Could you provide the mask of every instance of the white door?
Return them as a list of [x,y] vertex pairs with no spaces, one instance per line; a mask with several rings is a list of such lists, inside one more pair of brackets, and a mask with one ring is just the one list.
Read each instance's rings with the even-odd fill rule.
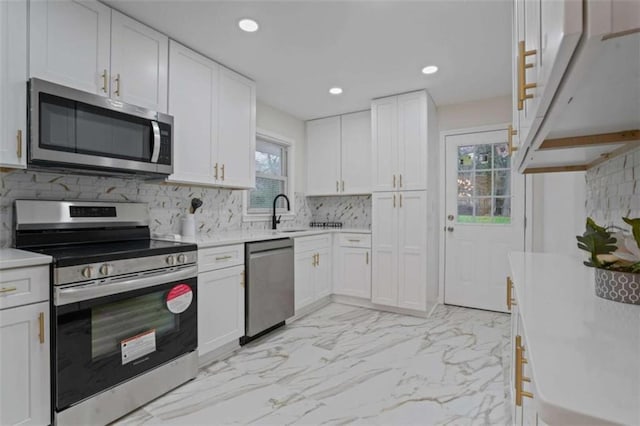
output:
[[224,67],[220,67],[218,113],[218,150],[219,184],[235,188],[255,188],[255,151],[256,119],[256,95],[254,82]]
[[297,311],[314,301],[314,293],[315,257],[315,252],[295,253],[294,280],[295,310]]
[[512,171],[507,145],[507,130],[446,136],[445,140],[446,150],[446,215],[444,223],[445,231],[445,303],[497,311],[505,311],[504,292],[505,279],[508,274],[508,252],[524,249],[524,177]]
[[112,14],[111,47],[111,96],[116,99],[155,111],[167,112],[168,78],[168,37],[114,10]]
[[377,99],[372,102],[372,191],[390,191],[395,190],[397,186],[398,146],[398,136],[397,132],[398,122],[398,98],[395,96],[386,98]]
[[371,193],[371,148],[372,144],[371,133],[371,111],[366,111],[342,115],[341,138],[341,193],[346,194],[366,194]]
[[427,297],[426,291],[427,287],[427,228],[427,191],[404,191],[398,193],[398,272],[398,306],[403,308],[426,311]]
[[244,266],[239,266],[206,272],[198,275],[198,351],[200,356],[238,339],[244,335],[244,284],[243,280]]
[[45,425],[51,423],[50,406],[50,349],[49,326],[49,301],[0,311],[0,384],[0,425]]
[[318,249],[316,253],[316,266],[314,272],[314,301],[316,301],[331,294],[332,287],[331,274],[331,259],[329,246],[324,248]]
[[111,12],[110,8],[95,0],[78,1],[74,0],[62,1],[30,1],[30,72],[32,76],[85,91],[105,96],[109,95]]
[[212,61],[179,44],[172,41],[170,48],[171,61],[170,65],[169,100],[169,112],[174,118],[174,173],[169,177],[170,181],[189,183],[214,184],[213,149],[216,145],[217,139],[216,125],[214,120],[217,115],[218,77],[218,65]]
[[0,167],[7,167],[26,168],[26,114],[27,48],[27,2],[3,1],[0,4]]
[[334,293],[367,299],[371,298],[371,273],[370,250],[365,248],[343,247],[338,248],[338,256],[336,256],[336,280]]
[[427,107],[426,92],[422,91],[398,96],[398,151],[397,188],[401,190],[426,190],[427,176]]
[[307,140],[307,195],[327,195],[338,194],[340,191],[340,164],[341,120],[340,116],[325,118],[306,122]]
[[398,194],[394,192],[373,193],[372,202],[372,294],[371,299],[373,303],[391,306],[396,306],[398,302],[398,203]]

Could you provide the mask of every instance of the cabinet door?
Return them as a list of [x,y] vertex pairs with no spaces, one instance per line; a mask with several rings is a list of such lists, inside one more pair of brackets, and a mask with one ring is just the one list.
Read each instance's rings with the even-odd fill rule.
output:
[[427,222],[427,191],[411,191],[409,192],[400,192],[398,206],[399,217],[398,224],[399,245],[398,268],[398,283],[399,289],[398,293],[399,307],[416,310],[425,311],[427,306],[427,298],[426,294],[427,284],[427,272],[426,268],[427,260],[427,232],[426,228]]
[[26,108],[27,54],[27,2],[3,1],[0,5],[0,167],[26,168]]
[[174,173],[169,177],[169,181],[189,183],[214,184],[213,152],[217,137],[215,118],[217,113],[218,79],[218,65],[212,61],[179,44],[171,41],[170,49],[169,114],[174,116]]
[[365,111],[356,113],[341,115],[341,193],[346,194],[364,194],[371,193],[371,147],[372,143],[371,136],[371,111]]
[[255,188],[255,128],[256,112],[255,83],[224,67],[220,67],[218,113],[218,146],[217,159],[219,170],[219,184],[235,188]]
[[426,190],[427,178],[427,105],[426,92],[422,91],[398,96],[398,184],[397,188],[404,190]]
[[397,97],[392,97],[379,99],[372,101],[372,191],[391,191],[397,188],[398,147],[397,122]]
[[391,306],[397,306],[398,300],[398,228],[397,224],[398,218],[398,193],[385,192],[383,193],[374,193],[372,199],[372,294],[371,299],[373,303]]
[[198,351],[201,356],[226,344],[235,341],[244,335],[244,265],[201,273],[198,277]]
[[317,250],[317,262],[314,272],[314,301],[316,301],[331,294],[332,288],[331,273],[332,269],[331,260],[331,255],[329,247],[325,247]]
[[30,75],[81,90],[106,96],[109,94],[108,77],[110,66],[110,33],[111,9],[95,0],[63,0],[59,1],[30,1]]
[[0,311],[0,377],[0,424],[5,425],[19,424],[24,425],[42,425],[51,423],[50,408],[50,348],[49,325],[49,301]]
[[313,302],[315,289],[314,290],[315,266],[314,252],[295,253],[295,264],[294,268],[295,284],[294,288],[295,292],[295,308],[296,312],[300,309]]
[[306,123],[307,139],[307,195],[327,195],[338,194],[340,191],[340,169],[341,118],[338,116],[309,121]]
[[168,37],[114,10],[112,14],[111,45],[111,97],[155,111],[167,112],[168,79]]
[[347,247],[338,247],[338,256],[335,257],[337,263],[335,266],[336,270],[334,288],[334,293],[367,299],[371,299],[371,272],[370,249]]

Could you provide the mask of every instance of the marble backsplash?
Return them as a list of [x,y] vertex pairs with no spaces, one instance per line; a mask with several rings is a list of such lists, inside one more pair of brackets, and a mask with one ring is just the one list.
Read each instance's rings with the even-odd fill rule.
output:
[[[180,218],[187,213],[192,198],[197,197],[203,201],[203,207],[196,212],[196,227],[199,234],[213,234],[224,231],[269,229],[270,221],[243,221],[242,213],[243,191],[193,186],[176,185],[125,178],[28,171],[0,172],[0,247],[10,247],[13,241],[13,202],[17,199],[64,200],[142,202],[149,204],[151,232],[159,234],[174,234],[180,232]],[[307,227],[311,221],[328,220],[342,220],[345,227],[370,228],[371,197],[329,197],[307,198],[301,193],[295,193],[295,219],[283,221],[282,228]]]

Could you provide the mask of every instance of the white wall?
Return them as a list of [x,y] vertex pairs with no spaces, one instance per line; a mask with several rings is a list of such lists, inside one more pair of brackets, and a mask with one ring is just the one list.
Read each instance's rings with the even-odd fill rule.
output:
[[256,111],[256,118],[257,128],[269,131],[294,141],[295,149],[295,192],[304,192],[306,189],[306,179],[305,162],[306,157],[305,134],[305,127],[304,122],[289,114],[257,100]]
[[487,125],[509,123],[512,119],[512,101],[511,96],[504,96],[457,104],[437,106],[438,126],[440,131],[444,131],[451,130],[483,126]]

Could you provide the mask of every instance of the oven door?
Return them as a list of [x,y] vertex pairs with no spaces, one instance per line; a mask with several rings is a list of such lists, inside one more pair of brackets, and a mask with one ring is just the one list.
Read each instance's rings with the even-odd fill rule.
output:
[[[54,376],[55,407],[58,412],[80,401],[196,349],[197,345],[197,277],[169,281],[158,277],[158,284],[132,290],[54,306],[55,318]],[[106,285],[93,285],[97,294],[106,294],[111,292]],[[91,291],[91,285],[69,288],[79,293]]]
[[167,174],[172,172],[171,163],[171,117],[100,96],[83,92],[37,79],[32,79],[30,83],[30,126],[29,163],[37,165],[78,168],[111,170],[117,172],[158,174]]

